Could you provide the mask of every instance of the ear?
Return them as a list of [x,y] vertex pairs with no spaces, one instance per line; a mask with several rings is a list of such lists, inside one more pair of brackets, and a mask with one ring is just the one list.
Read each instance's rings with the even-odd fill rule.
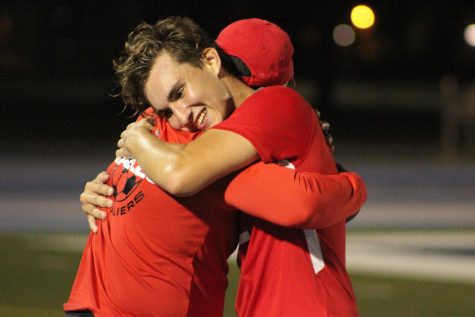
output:
[[204,49],[203,54],[204,63],[206,68],[207,68],[211,71],[217,76],[219,76],[222,71],[221,64],[221,60],[219,55],[216,49],[215,49],[211,47]]

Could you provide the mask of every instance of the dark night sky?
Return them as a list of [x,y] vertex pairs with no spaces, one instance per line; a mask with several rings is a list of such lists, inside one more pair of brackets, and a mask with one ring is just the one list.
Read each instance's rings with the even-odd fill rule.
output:
[[[174,1],[130,1],[126,2],[78,1],[2,1],[3,21],[9,20],[9,36],[2,36],[2,55],[14,52],[16,56],[2,62],[0,76],[4,78],[44,77],[51,78],[76,78],[107,77],[111,75],[110,60],[119,53],[127,33],[141,21],[154,22],[157,18],[169,15],[186,15],[193,18],[212,35],[216,35],[224,25],[241,18],[258,17],[274,21],[290,33],[296,48],[296,65],[299,76],[313,76],[324,68],[327,63],[346,66],[344,76],[375,76],[379,77],[408,76],[436,76],[448,71],[467,76],[474,72],[475,51],[463,42],[463,28],[470,23],[475,23],[475,3],[471,1],[458,2],[450,1],[439,1],[432,3],[424,1],[378,1],[370,4],[376,12],[377,23],[372,30],[359,32],[357,42],[350,48],[338,48],[331,39],[332,28],[340,23],[348,23],[351,7],[358,2],[348,1],[297,1],[293,2],[239,1],[239,6],[232,2]],[[339,76],[339,69],[331,69]]]
[[[40,131],[45,138],[52,139],[75,135],[94,135],[98,132],[89,127],[99,126],[107,142],[115,138],[128,120],[125,116],[116,116],[121,108],[120,100],[107,96],[113,87],[112,59],[118,56],[128,32],[141,21],[153,22],[162,16],[183,15],[194,19],[214,37],[227,24],[241,18],[259,17],[276,23],[286,30],[293,40],[295,48],[296,83],[309,83],[311,89],[318,92],[313,101],[332,122],[345,128],[336,129],[335,134],[365,137],[375,135],[370,124],[363,133],[362,126],[351,127],[351,123],[363,118],[370,122],[405,122],[409,138],[422,120],[428,124],[419,135],[431,138],[437,137],[438,115],[436,105],[427,111],[406,114],[407,111],[387,110],[384,105],[375,109],[343,108],[333,96],[336,87],[342,83],[387,83],[414,82],[417,86],[428,82],[435,88],[442,75],[451,74],[465,81],[475,78],[475,48],[468,46],[463,39],[463,30],[469,23],[475,23],[475,1],[379,1],[365,2],[375,10],[376,24],[371,30],[357,31],[355,44],[349,47],[339,47],[332,41],[332,30],[339,23],[349,23],[349,14],[352,6],[360,3],[355,1],[148,1],[107,2],[87,0],[79,1],[36,1],[32,0],[12,1],[5,0],[0,3],[0,82],[3,88],[0,92],[0,115],[5,118],[21,118],[29,123],[27,127],[19,130],[17,125],[9,121],[3,125],[1,136],[9,140],[31,136],[31,130]],[[413,109],[424,108],[414,103]]]

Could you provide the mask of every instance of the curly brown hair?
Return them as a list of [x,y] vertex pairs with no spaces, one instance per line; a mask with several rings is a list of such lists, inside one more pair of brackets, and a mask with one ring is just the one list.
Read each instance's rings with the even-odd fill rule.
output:
[[228,58],[201,27],[191,19],[186,17],[172,16],[160,20],[153,25],[144,22],[139,24],[128,36],[123,53],[119,58],[113,61],[113,67],[117,78],[118,90],[126,106],[130,106],[137,113],[141,113],[150,106],[143,90],[156,57],[163,52],[168,52],[178,63],[188,63],[199,68],[203,68],[202,54],[205,48],[212,47],[217,49],[223,61],[224,67],[235,74],[230,64]]

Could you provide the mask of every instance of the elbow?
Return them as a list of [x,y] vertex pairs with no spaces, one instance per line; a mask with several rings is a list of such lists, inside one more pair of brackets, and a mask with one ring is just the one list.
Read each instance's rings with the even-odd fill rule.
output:
[[170,194],[174,196],[183,197],[187,197],[192,195],[196,193],[192,191],[191,191],[188,185],[186,184],[188,183],[186,177],[179,173],[172,173],[167,179],[160,187],[166,191]]
[[294,227],[306,229],[315,229],[315,225],[318,221],[318,215],[317,208],[314,201],[307,201],[299,204],[296,204],[294,209],[292,213],[284,226]]
[[191,196],[185,189],[183,183],[178,180],[174,179],[169,179],[168,181],[163,184],[162,189],[163,189],[170,194],[174,196],[183,197]]
[[359,205],[358,209],[362,207],[362,205],[366,202],[368,193],[367,192],[367,188],[365,183],[363,179],[357,174],[351,173],[350,175],[346,175],[351,184],[352,188],[352,195],[358,198],[357,201]]
[[192,176],[189,172],[187,168],[180,167],[175,165],[166,168],[166,176],[163,181],[159,186],[171,195],[179,197],[188,197],[195,194],[200,190],[194,185],[197,183],[192,180]]
[[319,229],[317,225],[319,221],[318,212],[316,212],[316,209],[311,209],[313,210],[308,209],[310,210],[305,210],[303,211],[301,216],[297,225],[299,228],[308,229]]

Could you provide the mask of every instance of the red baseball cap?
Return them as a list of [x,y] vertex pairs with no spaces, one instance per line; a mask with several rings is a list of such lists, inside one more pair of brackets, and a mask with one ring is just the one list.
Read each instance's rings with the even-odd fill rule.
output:
[[238,57],[248,68],[251,74],[245,74],[241,77],[246,84],[255,87],[261,86],[282,85],[287,83],[293,79],[294,74],[293,57],[294,49],[290,38],[286,32],[274,23],[264,20],[256,18],[238,20],[230,24],[221,31],[217,37],[216,42],[226,53],[232,57]]

